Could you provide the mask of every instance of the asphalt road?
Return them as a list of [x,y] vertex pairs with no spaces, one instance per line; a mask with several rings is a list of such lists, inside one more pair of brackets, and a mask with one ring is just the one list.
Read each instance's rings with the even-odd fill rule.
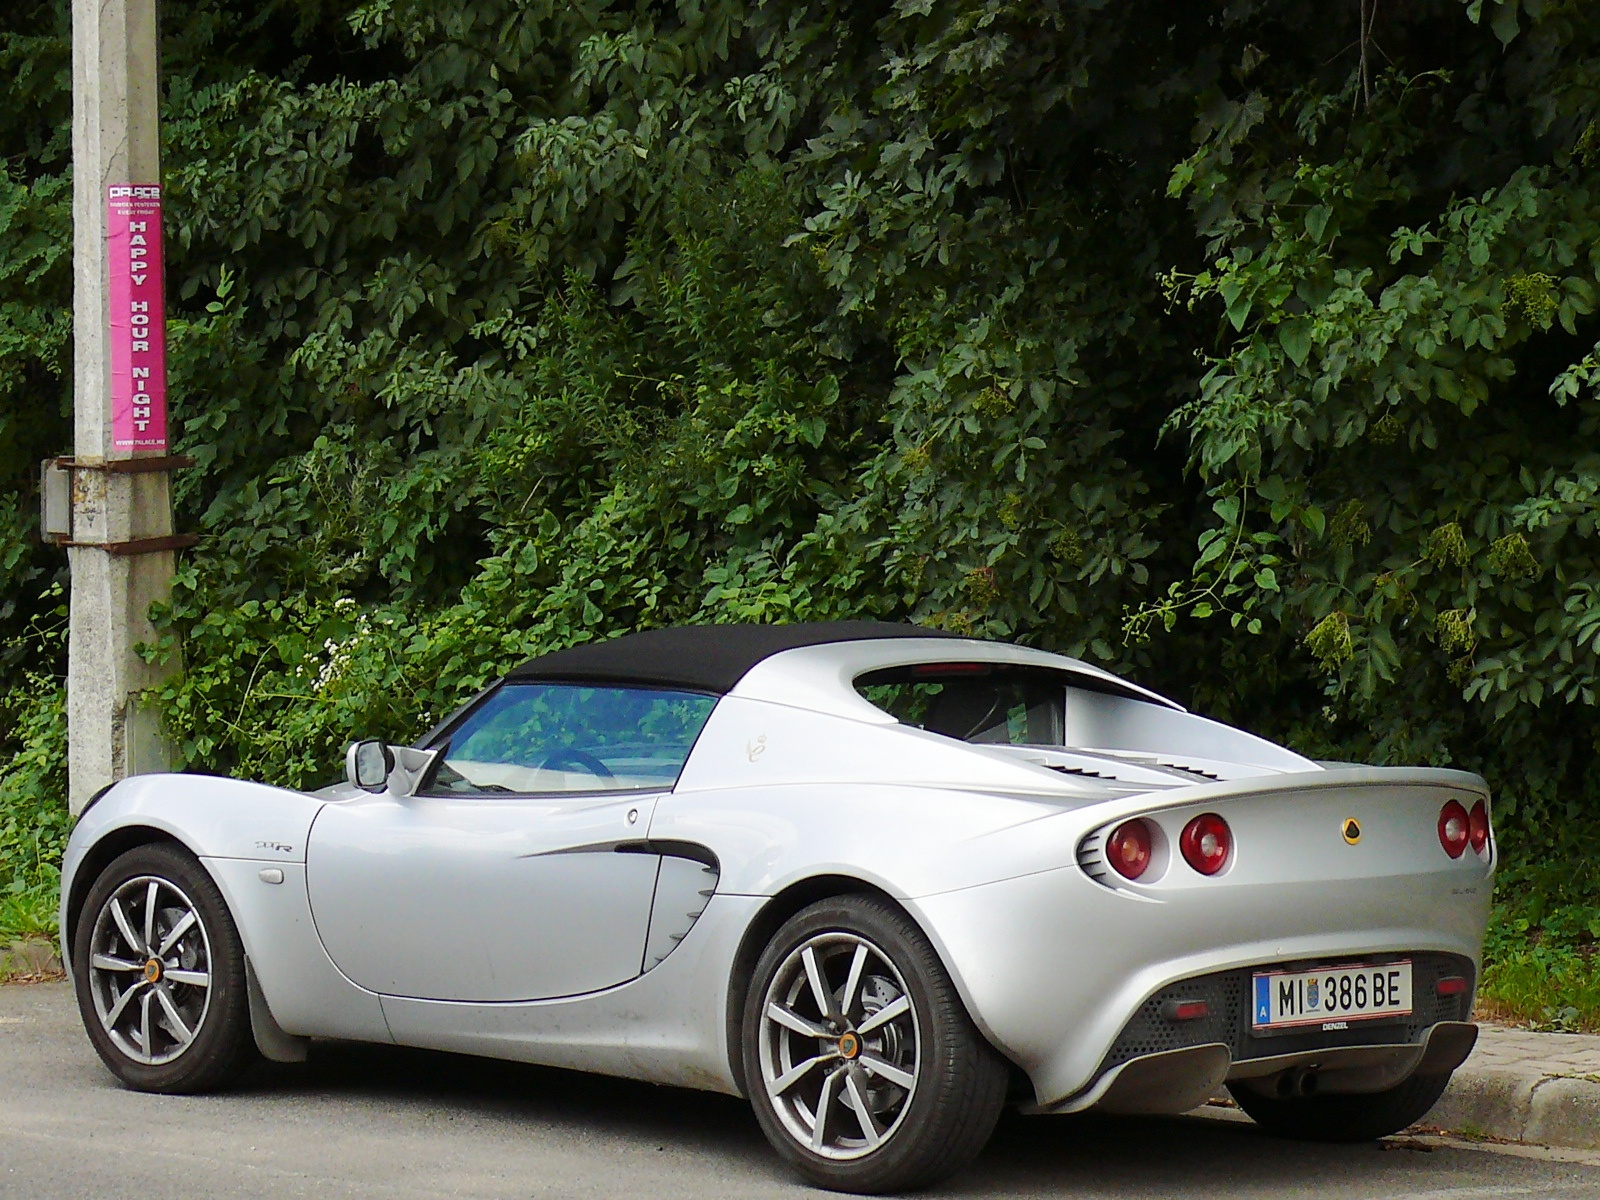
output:
[[[235,1092],[209,1097],[154,1097],[122,1090],[102,1067],[80,1029],[70,992],[63,984],[0,987],[0,1196],[30,1198],[122,1196],[150,1200],[226,1196],[405,1197],[752,1197],[816,1195],[783,1175],[742,1101],[564,1072],[392,1049],[319,1043],[305,1066],[263,1068]],[[1401,1139],[1384,1145],[1330,1148],[1273,1141],[1245,1122],[1199,1117],[1161,1119],[1007,1118],[979,1164],[929,1195],[1016,1197],[1231,1197],[1399,1200],[1477,1200],[1498,1197],[1600,1197],[1600,1165],[1510,1155]]]

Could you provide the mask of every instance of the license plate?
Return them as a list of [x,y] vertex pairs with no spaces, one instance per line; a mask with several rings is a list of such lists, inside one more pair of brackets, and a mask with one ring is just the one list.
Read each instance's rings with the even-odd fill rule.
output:
[[1311,1026],[1333,1029],[1343,1028],[1352,1022],[1409,1015],[1412,1011],[1412,964],[1408,961],[1376,965],[1333,967],[1310,971],[1287,971],[1255,973],[1253,989],[1252,1029],[1262,1031]]

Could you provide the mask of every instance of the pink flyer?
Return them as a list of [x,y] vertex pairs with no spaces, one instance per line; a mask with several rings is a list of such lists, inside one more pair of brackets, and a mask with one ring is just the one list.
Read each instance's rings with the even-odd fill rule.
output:
[[115,185],[108,188],[108,221],[113,440],[115,449],[167,451],[168,445],[166,394],[166,357],[161,187],[157,185]]

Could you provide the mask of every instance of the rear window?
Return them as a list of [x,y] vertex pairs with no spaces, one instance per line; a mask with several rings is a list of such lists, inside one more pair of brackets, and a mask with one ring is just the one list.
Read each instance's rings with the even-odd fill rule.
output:
[[1065,744],[1066,692],[1069,682],[1079,684],[1077,679],[1047,668],[977,663],[941,663],[883,669],[858,677],[853,685],[866,700],[904,724],[964,741],[976,743],[1060,746]]

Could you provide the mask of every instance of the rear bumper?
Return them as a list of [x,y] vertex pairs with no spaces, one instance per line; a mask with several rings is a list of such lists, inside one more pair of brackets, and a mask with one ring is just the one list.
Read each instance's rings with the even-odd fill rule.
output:
[[1160,1114],[1186,1112],[1204,1103],[1223,1083],[1239,1083],[1276,1096],[1379,1092],[1395,1087],[1414,1074],[1447,1074],[1465,1062],[1477,1039],[1477,1026],[1463,1022],[1440,1022],[1423,1031],[1419,1041],[1395,1044],[1363,1044],[1300,1050],[1236,1063],[1226,1045],[1213,1043],[1137,1056],[1109,1071],[1081,1095],[1036,1111],[1071,1112],[1090,1107],[1117,1113]]
[[[1251,1028],[1248,1004],[1253,968],[1242,968],[1172,983],[1147,998],[1123,1028],[1085,1089],[1049,1107],[1054,1111],[1075,1111],[1092,1106],[1120,1112],[1183,1112],[1204,1101],[1222,1082],[1248,1081],[1274,1094],[1289,1085],[1304,1091],[1308,1074],[1311,1087],[1322,1093],[1382,1091],[1397,1085],[1416,1070],[1449,1071],[1463,1061],[1476,1039],[1476,1027],[1468,1024],[1474,968],[1471,960],[1451,954],[1423,953],[1403,956],[1412,964],[1414,1012],[1397,1020],[1351,1023],[1343,1029],[1312,1029],[1259,1036]],[[1173,1001],[1203,1001],[1209,1015],[1182,1022],[1169,1015]],[[1465,977],[1468,991],[1441,997],[1436,990],[1439,979]],[[1341,964],[1321,961],[1278,965],[1296,968]]]
[[[1475,985],[1490,897],[1490,871],[1459,869],[1352,879],[1255,882],[1208,880],[1165,897],[1137,896],[1103,887],[1075,866],[907,901],[940,952],[977,1024],[988,1039],[1030,1076],[1040,1109],[1089,1107],[1109,1074],[1138,1055],[1194,1048],[1187,1044],[1152,1045],[1117,1059],[1112,1053],[1143,1007],[1172,984],[1258,968],[1406,956],[1420,964],[1426,956],[1446,956]],[[1226,1072],[1265,1055],[1294,1053],[1301,1047],[1279,1037],[1274,1052],[1241,1045],[1231,1028],[1210,1039],[1227,1054]],[[1470,1008],[1471,986],[1450,1011],[1419,1012],[1417,1023],[1398,1039],[1414,1045],[1431,1024],[1461,1020]],[[1234,1007],[1220,997],[1213,1011],[1248,1021],[1243,993]],[[1332,1039],[1334,1049],[1375,1037],[1355,1028]],[[1330,1046],[1327,1040],[1303,1048],[1314,1052]],[[1419,1002],[1428,981],[1417,976]]]
[[[1362,962],[1374,965],[1403,958],[1411,963],[1414,996],[1412,1013],[1400,1019],[1350,1022],[1346,1028],[1327,1030],[1317,1027],[1258,1036],[1250,1023],[1249,1000],[1254,967],[1247,967],[1174,982],[1151,995],[1131,1017],[1097,1069],[1097,1077],[1141,1055],[1214,1043],[1226,1046],[1234,1063],[1244,1064],[1298,1053],[1359,1045],[1404,1045],[1420,1042],[1427,1030],[1442,1022],[1459,1022],[1467,1020],[1475,969],[1471,959],[1451,954],[1427,953],[1364,956]],[[1207,1006],[1207,1016],[1181,1022],[1162,1012],[1169,1002],[1198,1000]],[[1270,964],[1274,969],[1312,969],[1350,964],[1321,959],[1315,961]],[[1438,981],[1448,978],[1466,979],[1466,991],[1441,997],[1437,992]]]

